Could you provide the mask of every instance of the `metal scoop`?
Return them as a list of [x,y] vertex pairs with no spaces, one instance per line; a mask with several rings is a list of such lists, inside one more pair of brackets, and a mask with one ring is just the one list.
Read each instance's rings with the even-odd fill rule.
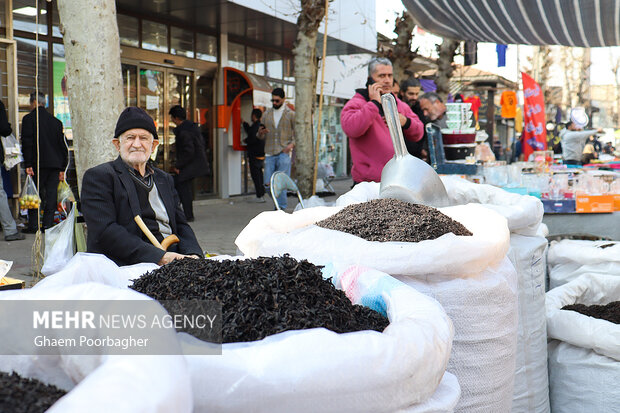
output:
[[381,174],[380,193],[380,198],[393,198],[408,202],[436,207],[448,206],[449,202],[446,190],[441,180],[434,169],[424,161],[410,155],[406,148],[399,120],[396,102],[393,96],[388,93],[381,96],[384,114],[394,147],[395,155],[384,167]]

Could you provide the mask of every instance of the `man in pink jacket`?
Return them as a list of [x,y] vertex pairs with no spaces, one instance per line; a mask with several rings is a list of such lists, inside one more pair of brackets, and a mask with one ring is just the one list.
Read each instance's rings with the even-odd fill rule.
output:
[[[380,182],[382,169],[385,165],[394,155],[394,149],[381,104],[381,94],[390,93],[394,82],[392,65],[389,59],[375,57],[369,62],[368,69],[369,76],[366,88],[358,89],[352,99],[346,104],[341,113],[341,125],[343,130],[348,137],[352,161],[352,176],[355,183],[366,181]],[[417,142],[423,137],[423,124],[406,103],[402,102],[395,96],[400,123],[406,140]]]

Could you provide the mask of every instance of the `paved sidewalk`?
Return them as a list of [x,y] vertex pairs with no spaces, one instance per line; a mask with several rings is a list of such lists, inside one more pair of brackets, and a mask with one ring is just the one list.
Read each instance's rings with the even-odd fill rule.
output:
[[[237,196],[227,199],[219,199],[195,201],[194,206],[195,221],[191,225],[203,250],[218,254],[236,255],[237,249],[233,241],[250,220],[263,211],[269,211],[274,209],[274,205],[270,198],[266,196],[267,203],[255,203],[249,202],[255,195],[249,196]],[[0,259],[14,262],[8,276],[31,281],[31,252],[35,237],[33,234],[25,234],[27,238],[21,241],[6,242],[0,237]],[[335,202],[336,198],[349,190],[352,183],[351,178],[331,182],[337,195],[323,198],[326,202]],[[287,212],[292,212],[298,201],[296,197],[289,196]]]

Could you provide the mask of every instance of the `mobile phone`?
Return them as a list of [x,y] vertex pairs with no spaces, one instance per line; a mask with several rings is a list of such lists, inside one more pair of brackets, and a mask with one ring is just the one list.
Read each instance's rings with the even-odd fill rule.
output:
[[367,80],[366,85],[367,87],[375,83],[377,83],[371,78],[373,77],[368,77]]

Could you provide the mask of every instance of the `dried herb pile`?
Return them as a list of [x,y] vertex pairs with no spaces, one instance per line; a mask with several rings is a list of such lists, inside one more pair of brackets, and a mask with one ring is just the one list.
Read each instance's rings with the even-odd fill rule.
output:
[[568,305],[563,307],[562,310],[568,310],[575,311],[588,316],[612,322],[616,324],[620,324],[620,301],[616,301],[605,305],[594,305],[588,306],[581,304]]
[[55,402],[66,394],[66,391],[59,389],[52,385],[47,385],[37,380],[23,378],[15,373],[8,374],[4,372],[0,372],[0,412],[23,413],[40,413],[47,411]]
[[142,276],[133,283],[132,288],[157,300],[201,299],[214,300],[223,305],[223,322],[222,339],[224,343],[254,341],[283,331],[321,327],[340,333],[367,330],[383,331],[389,323],[387,318],[373,310],[359,305],[353,305],[343,292],[335,288],[331,282],[323,279],[320,268],[304,260],[298,261],[287,255],[283,257],[262,257],[257,259],[216,261],[201,259],[190,259],[176,260]]
[[376,199],[366,202],[347,206],[339,212],[328,218],[317,223],[318,226],[351,234],[369,241],[384,241],[417,242],[436,239],[445,234],[451,232],[456,235],[471,236],[472,234],[466,227],[432,207],[391,199]]

